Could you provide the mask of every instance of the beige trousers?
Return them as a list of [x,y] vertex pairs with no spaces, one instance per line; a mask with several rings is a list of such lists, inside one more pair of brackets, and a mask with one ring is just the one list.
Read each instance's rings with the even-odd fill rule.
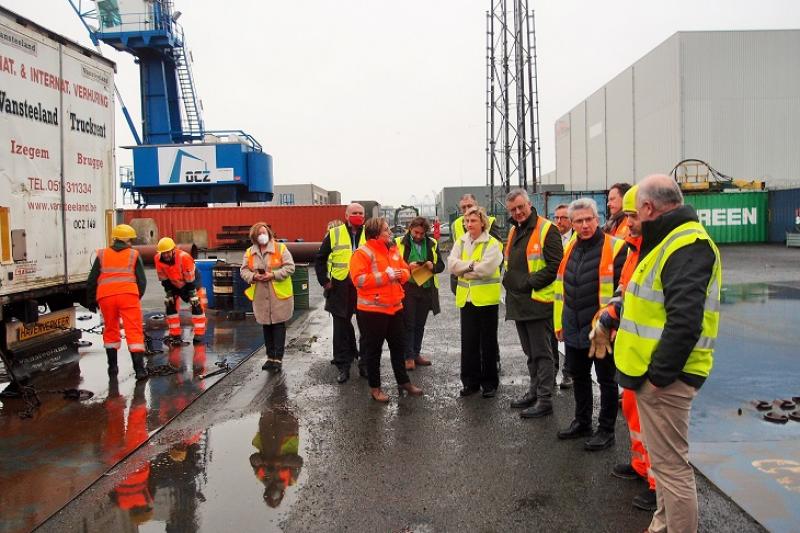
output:
[[651,467],[656,483],[657,509],[647,530],[652,533],[693,533],[698,531],[698,505],[694,472],[688,461],[689,444],[688,434],[691,405],[697,390],[679,379],[667,387],[657,388],[649,380],[637,391],[636,398],[645,445],[650,455]]

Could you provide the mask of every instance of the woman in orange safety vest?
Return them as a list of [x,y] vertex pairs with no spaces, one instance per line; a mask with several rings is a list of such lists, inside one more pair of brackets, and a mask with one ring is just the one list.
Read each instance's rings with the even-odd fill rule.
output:
[[372,398],[379,402],[388,402],[389,398],[381,389],[380,358],[384,340],[388,343],[391,363],[400,392],[405,391],[414,396],[422,396],[422,390],[411,383],[405,368],[404,358],[405,350],[403,311],[402,303],[404,296],[403,284],[410,278],[409,266],[403,259],[394,245],[393,236],[384,217],[369,219],[364,226],[366,242],[354,252],[349,265],[349,274],[357,292],[357,311],[362,328],[361,340]]

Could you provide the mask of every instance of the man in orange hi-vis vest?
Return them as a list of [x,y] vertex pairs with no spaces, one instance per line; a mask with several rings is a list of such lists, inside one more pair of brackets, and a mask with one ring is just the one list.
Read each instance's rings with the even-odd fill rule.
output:
[[192,313],[192,321],[194,329],[193,344],[202,344],[207,322],[204,310],[207,302],[205,291],[202,287],[197,286],[195,262],[189,253],[183,251],[176,247],[175,241],[167,236],[159,240],[154,261],[158,278],[166,292],[165,303],[169,335],[165,340],[165,344],[178,345],[182,344],[179,312],[180,300],[190,304]]
[[[608,333],[618,328],[623,294],[638,263],[641,244],[641,224],[636,207],[636,195],[638,186],[634,185],[625,193],[622,203],[622,210],[626,216],[629,232],[625,239],[629,247],[629,252],[621,273],[619,283],[614,296],[606,308],[599,313],[598,323],[594,326],[590,351],[607,350],[613,336]],[[622,398],[622,411],[630,432],[631,450],[631,459],[629,463],[618,464],[613,467],[612,474],[622,479],[645,479],[648,484],[648,489],[635,496],[632,503],[634,507],[651,512],[656,510],[656,483],[651,471],[650,458],[644,445],[636,399],[636,391],[629,389],[623,389]]]
[[108,371],[109,375],[116,375],[118,371],[117,362],[117,352],[121,345],[120,320],[122,320],[129,352],[130,352],[137,380],[147,378],[147,373],[143,359],[145,350],[142,312],[140,300],[146,288],[146,281],[144,268],[139,252],[131,247],[131,242],[137,236],[133,227],[121,223],[112,229],[113,244],[107,248],[98,250],[87,283],[87,308],[94,313],[99,306],[104,322],[103,340],[107,355]]
[[624,240],[629,234],[629,224],[627,216],[622,208],[623,197],[631,187],[629,183],[620,182],[612,185],[608,190],[607,213],[607,220],[603,227],[603,231],[610,235]]

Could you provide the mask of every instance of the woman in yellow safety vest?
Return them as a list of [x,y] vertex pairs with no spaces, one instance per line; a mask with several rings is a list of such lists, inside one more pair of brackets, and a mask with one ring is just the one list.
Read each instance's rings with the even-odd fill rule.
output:
[[249,235],[253,245],[245,251],[240,271],[242,279],[251,285],[245,293],[252,301],[255,319],[263,328],[267,357],[262,369],[280,371],[285,347],[286,323],[291,317],[294,311],[293,292],[291,276],[295,270],[295,265],[292,257],[285,244],[276,242],[271,228],[265,222],[258,222],[251,227]]
[[489,222],[484,209],[474,206],[463,215],[468,230],[454,245],[448,259],[448,268],[453,275],[457,276],[456,303],[460,310],[461,336],[461,380],[463,385],[460,396],[468,396],[483,390],[483,397],[495,397],[498,382],[496,361],[498,348],[497,342],[498,312],[501,295],[501,285],[500,266],[503,259],[501,242],[488,234]]

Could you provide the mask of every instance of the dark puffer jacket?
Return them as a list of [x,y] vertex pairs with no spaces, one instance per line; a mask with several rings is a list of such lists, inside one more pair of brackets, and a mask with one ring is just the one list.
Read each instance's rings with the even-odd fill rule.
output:
[[[564,340],[566,344],[574,348],[585,349],[590,346],[589,335],[592,320],[599,308],[599,270],[604,238],[603,231],[599,228],[589,240],[578,239],[572,251],[564,273],[564,297],[563,324]],[[614,288],[618,285],[621,272],[627,253],[626,247],[616,257],[614,263]]]

